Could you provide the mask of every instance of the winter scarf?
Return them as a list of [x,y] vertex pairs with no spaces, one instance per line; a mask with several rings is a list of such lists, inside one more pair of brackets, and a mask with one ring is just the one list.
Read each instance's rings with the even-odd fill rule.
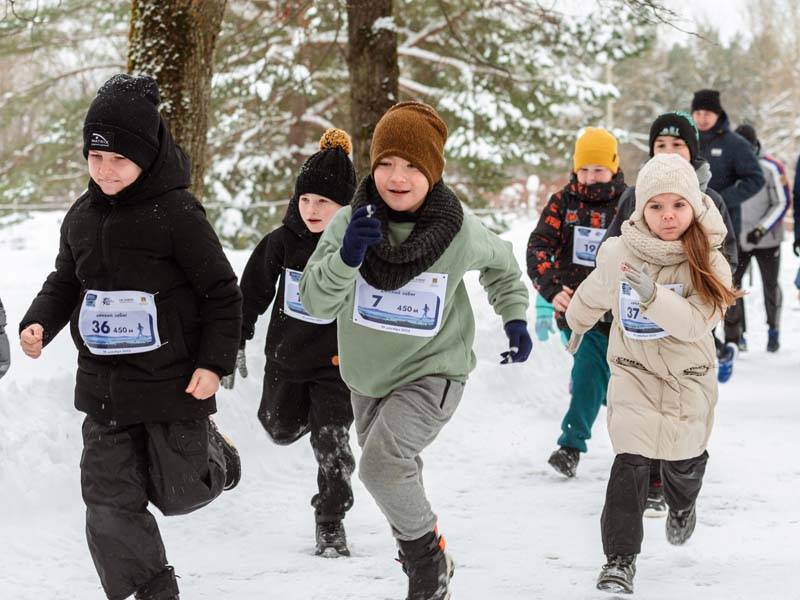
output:
[[464,215],[459,199],[441,180],[434,185],[418,212],[419,216],[409,237],[401,244],[392,247],[389,241],[389,208],[377,192],[372,175],[368,175],[362,181],[352,201],[353,212],[362,206],[372,204],[375,208],[374,216],[381,221],[383,239],[368,249],[360,270],[361,275],[373,287],[383,290],[396,290],[433,265],[442,255],[460,230]]

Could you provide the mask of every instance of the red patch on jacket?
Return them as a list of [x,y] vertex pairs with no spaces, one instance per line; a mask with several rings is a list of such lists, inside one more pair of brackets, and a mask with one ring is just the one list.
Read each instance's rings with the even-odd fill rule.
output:
[[549,225],[555,229],[560,229],[561,224],[561,220],[556,218],[552,216],[547,216],[545,219],[545,223]]

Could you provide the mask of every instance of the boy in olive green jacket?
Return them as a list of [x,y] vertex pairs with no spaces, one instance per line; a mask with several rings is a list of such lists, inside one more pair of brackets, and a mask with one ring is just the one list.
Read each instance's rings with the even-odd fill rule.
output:
[[477,363],[472,348],[475,324],[463,277],[467,271],[477,270],[495,312],[502,318],[510,347],[503,355],[503,363],[526,361],[532,346],[526,325],[528,295],[510,245],[486,229],[474,216],[464,213],[457,197],[441,180],[447,127],[433,108],[418,102],[403,102],[392,107],[377,124],[371,144],[371,174],[363,179],[350,206],[342,208],[330,223],[308,263],[300,284],[301,300],[310,313],[323,318],[337,318],[341,375],[351,390],[358,441],[362,451],[358,474],[389,522],[400,549],[400,560],[409,579],[409,600],[443,600],[449,597],[449,581],[453,571],[422,483],[420,452],[430,445],[458,407],[468,375]]

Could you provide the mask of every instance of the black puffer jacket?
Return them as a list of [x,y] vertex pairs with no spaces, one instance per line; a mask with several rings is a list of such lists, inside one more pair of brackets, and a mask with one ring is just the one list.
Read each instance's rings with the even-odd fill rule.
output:
[[303,271],[321,236],[310,232],[300,216],[297,196],[291,201],[283,220],[283,225],[264,237],[255,249],[248,261],[241,279],[243,299],[242,341],[253,339],[256,322],[274,300],[266,342],[266,355],[269,369],[271,365],[298,378],[311,378],[323,372],[338,375],[338,352],[336,321],[323,325],[306,322],[286,315],[284,311],[285,269]]
[[731,130],[727,114],[723,112],[714,126],[710,130],[699,133],[700,155],[710,163],[712,177],[708,185],[720,194],[725,202],[734,228],[734,232],[738,237],[741,227],[741,204],[756,194],[765,183],[761,167],[749,142]]
[[[189,160],[175,143],[163,121],[159,130],[160,152],[152,167],[127,188],[115,196],[105,196],[94,181],[67,213],[62,224],[56,270],[50,274],[22,321],[19,330],[34,322],[44,327],[44,344],[50,342],[68,321],[78,353],[78,369],[75,393],[75,407],[100,420],[121,424],[201,418],[216,411],[214,396],[202,402],[183,392],[196,368],[207,368],[222,376],[233,371],[241,326],[241,295],[232,269],[201,205],[189,191]],[[108,356],[91,354],[77,331],[80,309],[86,289],[106,291],[133,290],[155,294],[161,347],[147,353]]]

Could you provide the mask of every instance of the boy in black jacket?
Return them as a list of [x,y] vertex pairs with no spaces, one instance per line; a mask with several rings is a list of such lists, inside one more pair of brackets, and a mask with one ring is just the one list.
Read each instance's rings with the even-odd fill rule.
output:
[[[351,147],[348,135],[339,129],[328,129],[320,140],[320,151],[309,157],[300,170],[292,197],[281,227],[265,236],[248,260],[241,282],[243,297],[242,345],[237,362],[241,374],[245,376],[244,342],[253,338],[256,321],[275,298],[266,341],[266,365],[261,403],[258,412],[260,422],[275,443],[289,445],[310,431],[310,440],[318,465],[318,493],[311,499],[316,521],[316,554],[331,557],[349,554],[342,520],[353,502],[350,478],[356,464],[349,445],[349,429],[353,421],[349,390],[340,377],[338,365],[337,327],[335,321],[315,318],[304,309],[299,297],[299,279],[325,228],[338,209],[350,203],[356,184],[355,170],[349,157]],[[232,375],[222,384],[226,387],[233,387]]]
[[208,416],[216,411],[214,396],[221,377],[233,370],[239,339],[241,319],[241,294],[231,267],[201,205],[189,191],[189,160],[173,139],[157,108],[160,93],[153,78],[115,75],[101,87],[85,118],[84,149],[91,178],[86,192],[74,203],[63,220],[55,271],[50,274],[20,324],[22,350],[34,359],[68,322],[79,355],[74,405],[85,414],[80,482],[86,507],[86,535],[93,560],[108,600],[121,600],[133,594],[139,600],[178,600],[178,589],[173,568],[169,566],[156,521],[146,507],[150,501],[166,515],[186,514],[205,505],[238,482],[240,470],[237,452],[220,434]]

